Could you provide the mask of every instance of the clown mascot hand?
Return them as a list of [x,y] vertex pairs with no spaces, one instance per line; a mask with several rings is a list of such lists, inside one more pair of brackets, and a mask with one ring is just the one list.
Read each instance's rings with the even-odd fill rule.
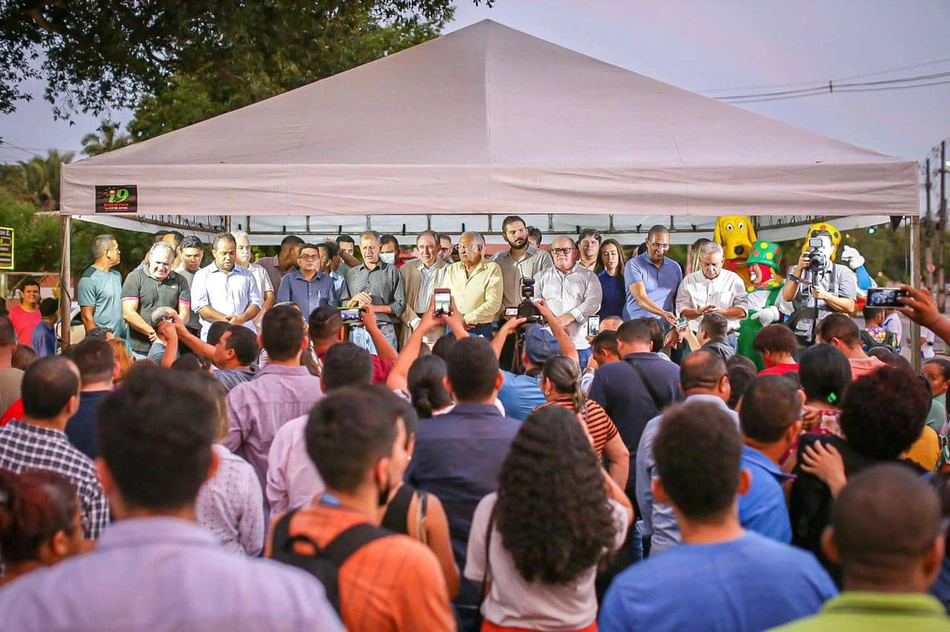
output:
[[775,322],[779,319],[780,315],[778,308],[773,305],[772,306],[764,307],[760,310],[753,313],[752,317],[761,324],[762,328]]
[[[859,299],[864,299],[869,288],[876,287],[876,284],[867,271],[865,265],[865,259],[858,250],[850,246],[844,246],[840,255],[841,262],[847,265],[854,271],[856,276],[858,289],[857,293]],[[858,309],[862,306],[858,304]]]

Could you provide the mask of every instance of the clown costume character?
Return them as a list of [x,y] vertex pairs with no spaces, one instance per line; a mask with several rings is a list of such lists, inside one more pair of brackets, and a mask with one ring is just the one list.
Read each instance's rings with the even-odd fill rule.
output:
[[775,243],[764,241],[755,241],[746,265],[752,282],[746,287],[748,295],[748,316],[740,322],[737,350],[738,353],[754,361],[760,371],[766,368],[761,356],[753,348],[753,342],[757,333],[764,327],[780,320],[782,313],[791,311],[791,307],[782,296],[783,278],[779,276],[782,253],[781,247]]

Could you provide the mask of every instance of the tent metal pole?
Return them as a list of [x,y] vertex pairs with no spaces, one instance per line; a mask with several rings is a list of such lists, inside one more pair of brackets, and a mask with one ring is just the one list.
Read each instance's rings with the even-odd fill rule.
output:
[[[921,282],[920,257],[920,219],[919,212],[911,217],[909,231],[909,241],[910,285],[916,288],[920,288]],[[915,372],[919,373],[921,361],[920,336],[920,326],[915,322],[911,321],[910,325],[911,349],[912,356],[911,361]]]
[[61,215],[61,258],[60,281],[60,305],[59,303],[61,326],[60,336],[64,348],[68,348],[71,342],[70,318],[72,298],[71,293],[71,227],[72,219],[71,215]]

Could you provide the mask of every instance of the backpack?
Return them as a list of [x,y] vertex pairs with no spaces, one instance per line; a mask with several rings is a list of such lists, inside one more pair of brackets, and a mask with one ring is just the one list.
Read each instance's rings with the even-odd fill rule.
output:
[[874,348],[882,347],[893,351],[897,350],[896,336],[893,332],[879,328],[885,332],[882,340],[880,336],[875,336],[866,330],[860,330],[860,339],[863,350],[866,352]]
[[[323,584],[327,598],[339,616],[341,612],[338,579],[339,569],[351,555],[363,546],[375,540],[393,535],[391,531],[366,523],[357,524],[341,532],[322,549],[309,537],[302,535],[289,536],[289,525],[297,510],[286,513],[275,525],[272,546],[272,559],[297,567],[308,572],[315,577]],[[306,543],[316,552],[312,554],[299,554],[294,549],[294,545],[299,542]]]

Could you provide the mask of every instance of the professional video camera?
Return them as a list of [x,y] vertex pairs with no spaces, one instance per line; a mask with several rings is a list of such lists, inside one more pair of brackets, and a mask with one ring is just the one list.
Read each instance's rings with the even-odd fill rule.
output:
[[522,301],[517,308],[517,316],[520,318],[526,318],[528,323],[542,323],[542,318],[538,309],[534,304],[532,300],[535,296],[534,290],[535,284],[535,279],[530,277],[526,277],[521,279],[521,291]]
[[809,238],[809,246],[806,254],[809,259],[808,270],[814,273],[823,271],[827,265],[827,259],[822,250],[823,242],[822,238],[818,237],[816,238]]

